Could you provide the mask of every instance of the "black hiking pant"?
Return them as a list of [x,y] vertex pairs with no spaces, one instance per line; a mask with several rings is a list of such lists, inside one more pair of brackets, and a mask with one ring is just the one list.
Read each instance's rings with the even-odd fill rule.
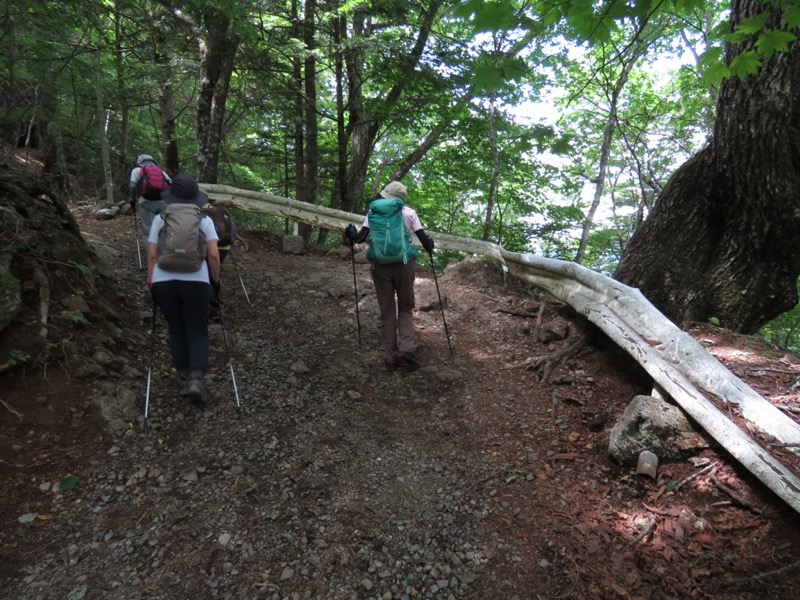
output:
[[156,302],[167,320],[169,335],[169,346],[175,369],[180,373],[201,371],[204,375],[208,368],[210,346],[208,332],[208,320],[209,284],[204,282],[196,282],[172,280],[153,284],[153,291]]

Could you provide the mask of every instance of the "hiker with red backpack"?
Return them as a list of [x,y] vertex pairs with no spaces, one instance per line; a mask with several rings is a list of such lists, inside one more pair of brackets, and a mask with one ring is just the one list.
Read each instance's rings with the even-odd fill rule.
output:
[[218,296],[220,292],[220,261],[217,235],[212,219],[200,208],[209,200],[192,176],[180,174],[174,178],[170,187],[162,196],[166,208],[154,217],[149,236],[148,281],[155,302],[167,319],[169,334],[169,345],[174,367],[184,382],[180,395],[201,406],[207,403],[207,395],[204,379],[208,368],[210,348],[208,328],[209,285]]
[[420,363],[415,354],[414,342],[413,309],[415,305],[414,285],[417,251],[411,243],[410,232],[415,234],[427,252],[433,252],[434,242],[425,232],[416,212],[405,204],[408,188],[399,182],[393,181],[386,185],[380,193],[380,198],[372,200],[360,231],[351,224],[344,231],[351,244],[369,241],[366,257],[372,263],[371,271],[381,316],[385,368],[394,371],[400,366],[411,368],[419,367]]
[[167,206],[162,199],[162,193],[168,189],[171,182],[170,177],[157,164],[152,156],[148,154],[142,154],[137,157],[136,165],[131,171],[129,183],[129,202],[134,212],[138,211],[142,227],[142,233],[146,249],[148,245],[149,234],[154,217]]

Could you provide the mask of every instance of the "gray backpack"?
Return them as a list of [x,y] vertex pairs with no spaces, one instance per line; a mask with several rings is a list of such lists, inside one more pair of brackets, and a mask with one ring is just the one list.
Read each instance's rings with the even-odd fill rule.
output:
[[194,272],[200,269],[206,257],[206,238],[200,226],[201,221],[205,216],[203,210],[193,204],[171,204],[160,213],[165,223],[159,233],[158,240],[158,266],[165,271],[178,272]]

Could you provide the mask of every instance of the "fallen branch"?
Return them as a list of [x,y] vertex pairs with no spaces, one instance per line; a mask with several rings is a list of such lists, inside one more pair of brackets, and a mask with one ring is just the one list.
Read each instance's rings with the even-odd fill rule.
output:
[[686,483],[694,479],[699,476],[712,471],[716,466],[712,463],[701,470],[687,477],[677,484],[673,491],[676,492]]
[[17,411],[6,402],[4,400],[0,399],[0,403],[10,412],[15,415],[21,420],[23,419],[22,414]]
[[759,574],[751,577],[735,579],[721,582],[723,586],[729,586],[744,583],[750,583],[760,581],[777,575],[781,575],[796,568],[800,567],[800,561],[794,563],[773,571]]
[[737,502],[743,506],[750,509],[757,514],[762,514],[761,510],[755,507],[749,502],[747,501],[736,492],[724,484],[717,478],[713,475],[708,475],[711,480],[719,489],[727,494]]
[[630,542],[629,546],[631,547],[635,546],[648,536],[656,529],[657,523],[655,519],[651,519],[648,525],[635,539]]

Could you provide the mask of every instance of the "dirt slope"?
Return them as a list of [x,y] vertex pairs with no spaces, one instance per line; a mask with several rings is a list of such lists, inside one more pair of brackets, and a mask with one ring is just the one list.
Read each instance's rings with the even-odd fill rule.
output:
[[[564,305],[546,304],[542,322],[567,325],[567,338],[542,344],[533,337],[541,299],[503,283],[497,271],[481,262],[451,266],[438,276],[453,354],[449,350],[432,274],[419,268],[417,321],[422,370],[386,373],[378,349],[376,309],[367,265],[357,266],[361,348],[354,310],[353,275],[349,254],[291,256],[279,253],[277,241],[262,233],[244,232],[234,255],[252,304],[248,306],[232,263],[224,265],[225,329],[233,361],[228,363],[222,327],[212,325],[211,405],[203,412],[177,401],[160,320],[148,430],[136,418],[123,436],[102,431],[90,410],[90,398],[109,382],[144,399],[149,310],[142,273],[137,270],[131,217],[97,222],[89,206],[72,207],[82,230],[107,256],[119,279],[119,309],[131,328],[118,376],[76,376],[76,361],[54,361],[47,369],[27,367],[2,375],[0,471],[4,493],[0,505],[0,588],[18,598],[108,597],[153,598],[220,597],[247,598],[796,598],[800,592],[797,516],[714,447],[699,447],[688,461],[660,466],[658,481],[641,478],[608,459],[607,432],[634,394],[648,393],[650,383],[639,367],[596,332],[589,331],[589,344],[540,381],[541,372],[526,368],[530,358],[555,353],[586,327]],[[798,369],[791,356],[704,325],[694,334],[759,392],[791,412],[798,410]],[[53,490],[67,474],[81,478],[73,489]],[[231,377],[232,363],[241,411],[239,417]],[[711,464],[715,470],[686,481]]]

